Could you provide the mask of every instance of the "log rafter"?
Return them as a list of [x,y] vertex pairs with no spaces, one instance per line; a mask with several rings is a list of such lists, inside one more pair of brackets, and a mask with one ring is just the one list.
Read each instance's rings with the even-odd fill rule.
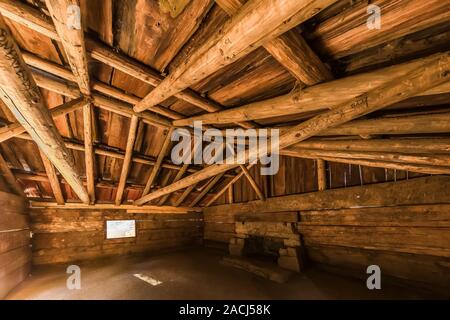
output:
[[[308,85],[313,85],[323,81],[331,80],[333,77],[330,71],[309,46],[301,35],[293,30],[289,30],[277,38],[271,40],[263,44],[264,48],[286,69],[303,84]],[[216,3],[230,16],[234,15],[243,6],[244,2],[240,0],[216,0]]]
[[[228,65],[256,49],[271,39],[284,33],[302,22],[318,13],[329,5],[333,4],[337,0],[319,0],[306,2],[300,1],[274,0],[265,0],[263,1],[250,1],[239,10],[237,14],[232,16],[225,24],[220,31],[204,42],[202,46],[195,51],[185,63],[179,66],[138,104],[133,108],[137,112],[141,112],[152,106],[156,105],[205,78],[224,66]],[[254,28],[255,24],[258,24],[258,28]]]
[[[340,104],[332,110],[328,111],[294,127],[281,135],[279,142],[279,146],[281,150],[312,137],[325,130],[345,123],[385,107],[391,104],[401,101],[449,81],[450,77],[450,53],[446,52],[424,60],[416,69],[402,76],[398,76],[388,82]],[[197,173],[139,199],[135,203],[140,205],[169,193],[186,187],[190,185],[229,170],[236,167],[236,164],[216,164],[208,167]],[[258,147],[253,147],[245,152],[245,159],[250,159],[252,155],[257,155],[259,151]]]
[[74,169],[74,159],[66,148],[62,139],[57,130],[48,110],[44,105],[42,96],[31,74],[22,57],[18,46],[9,31],[2,17],[0,17],[0,76],[1,98],[24,128],[28,131],[41,150],[49,159],[67,180],[82,202],[89,203],[89,197],[81,182],[79,174]]

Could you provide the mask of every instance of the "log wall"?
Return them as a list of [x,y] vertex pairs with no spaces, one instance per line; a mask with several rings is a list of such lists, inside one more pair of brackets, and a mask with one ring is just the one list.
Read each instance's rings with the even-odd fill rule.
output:
[[30,240],[30,234],[26,203],[23,198],[8,192],[0,191],[0,283],[0,299],[4,297],[10,291],[26,278],[30,272],[31,259]]
[[348,274],[362,278],[367,278],[366,270],[369,265],[380,265],[383,275],[401,282],[413,283],[418,286],[442,293],[450,293],[450,176],[436,176],[419,178],[409,180],[338,189],[272,198],[265,201],[253,201],[246,203],[210,207],[204,211],[205,227],[205,239],[227,242],[234,233],[233,224],[237,216],[244,214],[264,215],[266,221],[270,218],[267,228],[280,222],[294,211],[298,214],[297,230],[301,235],[306,254],[309,260],[329,269],[343,271]]
[[[54,208],[56,209],[31,209],[31,226],[33,233],[32,245],[33,249],[33,264],[37,265],[70,262],[117,255],[158,251],[199,243],[202,236],[202,219],[200,214],[166,214],[132,213],[122,210],[83,210]],[[106,224],[107,220],[136,220],[136,238],[106,239]]]

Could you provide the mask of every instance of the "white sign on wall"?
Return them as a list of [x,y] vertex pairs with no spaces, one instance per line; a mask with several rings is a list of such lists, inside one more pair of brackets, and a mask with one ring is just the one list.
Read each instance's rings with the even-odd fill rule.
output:
[[107,233],[107,239],[111,239],[126,238],[135,237],[136,233],[135,220],[114,220],[110,221],[107,221],[106,229]]

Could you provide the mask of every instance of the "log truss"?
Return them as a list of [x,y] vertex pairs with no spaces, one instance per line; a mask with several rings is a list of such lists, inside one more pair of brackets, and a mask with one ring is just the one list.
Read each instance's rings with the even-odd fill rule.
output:
[[[308,2],[285,0],[243,1],[239,0],[217,0],[215,5],[231,17],[223,27],[192,49],[183,63],[176,64],[167,76],[84,33],[83,20],[78,29],[68,25],[66,15],[70,6],[81,7],[78,0],[45,0],[48,17],[36,8],[17,1],[0,0],[0,13],[10,20],[57,42],[63,48],[69,67],[43,58],[35,53],[20,50],[20,72],[29,75],[39,87],[72,100],[50,110],[51,117],[43,117],[44,124],[53,127],[52,119],[60,119],[81,110],[83,117],[83,141],[62,138],[53,132],[54,146],[70,160],[69,149],[84,152],[85,182],[60,159],[45,150],[32,131],[36,129],[31,121],[13,121],[0,128],[0,143],[15,138],[35,141],[42,149],[41,157],[47,177],[36,178],[22,173],[2,159],[2,166],[14,191],[20,189],[16,178],[49,182],[57,205],[77,206],[66,202],[61,185],[68,183],[83,202],[94,205],[100,183],[96,176],[96,157],[101,156],[122,160],[112,207],[128,206],[127,190],[137,189],[140,195],[133,205],[141,206],[151,201],[167,210],[165,204],[173,193],[180,191],[180,195],[172,199],[170,208],[178,207],[191,197],[186,206],[190,209],[202,204],[209,207],[227,193],[228,202],[233,202],[233,186],[243,175],[259,199],[265,202],[267,195],[249,170],[254,165],[215,165],[203,168],[172,164],[167,158],[171,148],[171,134],[176,127],[188,127],[198,120],[210,125],[227,125],[258,129],[265,126],[264,120],[284,116],[285,120],[275,126],[281,130],[281,156],[316,160],[319,191],[327,188],[327,162],[333,162],[409,171],[427,174],[450,174],[450,145],[446,136],[416,136],[447,134],[450,130],[450,110],[412,112],[367,119],[363,117],[382,109],[399,107],[405,101],[411,106],[420,106],[423,99],[437,99],[450,93],[450,65],[448,52],[431,55],[407,62],[335,79],[333,71],[308,44],[308,36],[300,33],[298,26],[311,17],[333,6],[335,0],[312,0]],[[228,109],[219,102],[196,91],[196,84],[247,56],[261,46],[296,80],[296,89],[289,93]],[[111,146],[100,144],[97,137],[98,119],[95,112],[97,108],[130,119],[125,150],[113,150]],[[144,99],[90,75],[89,61],[111,67],[132,78],[153,87]],[[165,136],[156,156],[150,157],[138,153],[143,134],[141,123],[163,131]],[[183,111],[166,107],[164,101],[172,97],[201,110],[203,114],[187,117]],[[134,164],[146,166],[148,174],[147,182],[136,188],[129,181]],[[345,56],[337,40],[323,39],[324,49],[330,56]],[[421,21],[414,30],[440,24],[450,18],[440,14],[432,21]],[[372,46],[393,40],[390,35],[380,35]],[[312,33],[313,37],[332,28],[325,24]],[[359,53],[356,45],[346,44],[345,51]],[[293,123],[285,118],[299,115],[298,120]],[[169,171],[162,175],[162,169],[178,171],[173,177]],[[259,151],[250,148],[244,152],[249,155]],[[273,14],[266,8],[281,8]],[[183,41],[195,39],[190,33]],[[329,18],[327,24],[340,23]],[[383,135],[402,137],[384,139]],[[436,10],[442,10],[442,4],[436,4]],[[412,1],[408,1],[408,8],[414,8]],[[258,20],[258,28],[250,27]],[[405,32],[399,31],[398,36],[405,36]],[[371,35],[364,33],[367,41]]]

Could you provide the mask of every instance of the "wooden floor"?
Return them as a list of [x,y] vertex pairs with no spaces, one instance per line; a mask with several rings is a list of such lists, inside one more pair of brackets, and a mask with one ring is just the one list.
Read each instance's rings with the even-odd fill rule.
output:
[[[148,299],[400,299],[415,299],[426,298],[418,293],[382,283],[382,290],[377,292],[366,290],[365,281],[344,278],[312,269],[307,270],[304,274],[297,275],[285,284],[280,284],[263,279],[246,272],[219,264],[224,253],[212,249],[192,248],[192,249],[150,256],[126,257],[107,259],[81,264],[82,290],[69,291],[66,287],[66,265],[40,267],[35,269],[32,276],[8,295],[7,299]],[[135,277],[134,274],[142,274],[162,283],[155,286]]]

